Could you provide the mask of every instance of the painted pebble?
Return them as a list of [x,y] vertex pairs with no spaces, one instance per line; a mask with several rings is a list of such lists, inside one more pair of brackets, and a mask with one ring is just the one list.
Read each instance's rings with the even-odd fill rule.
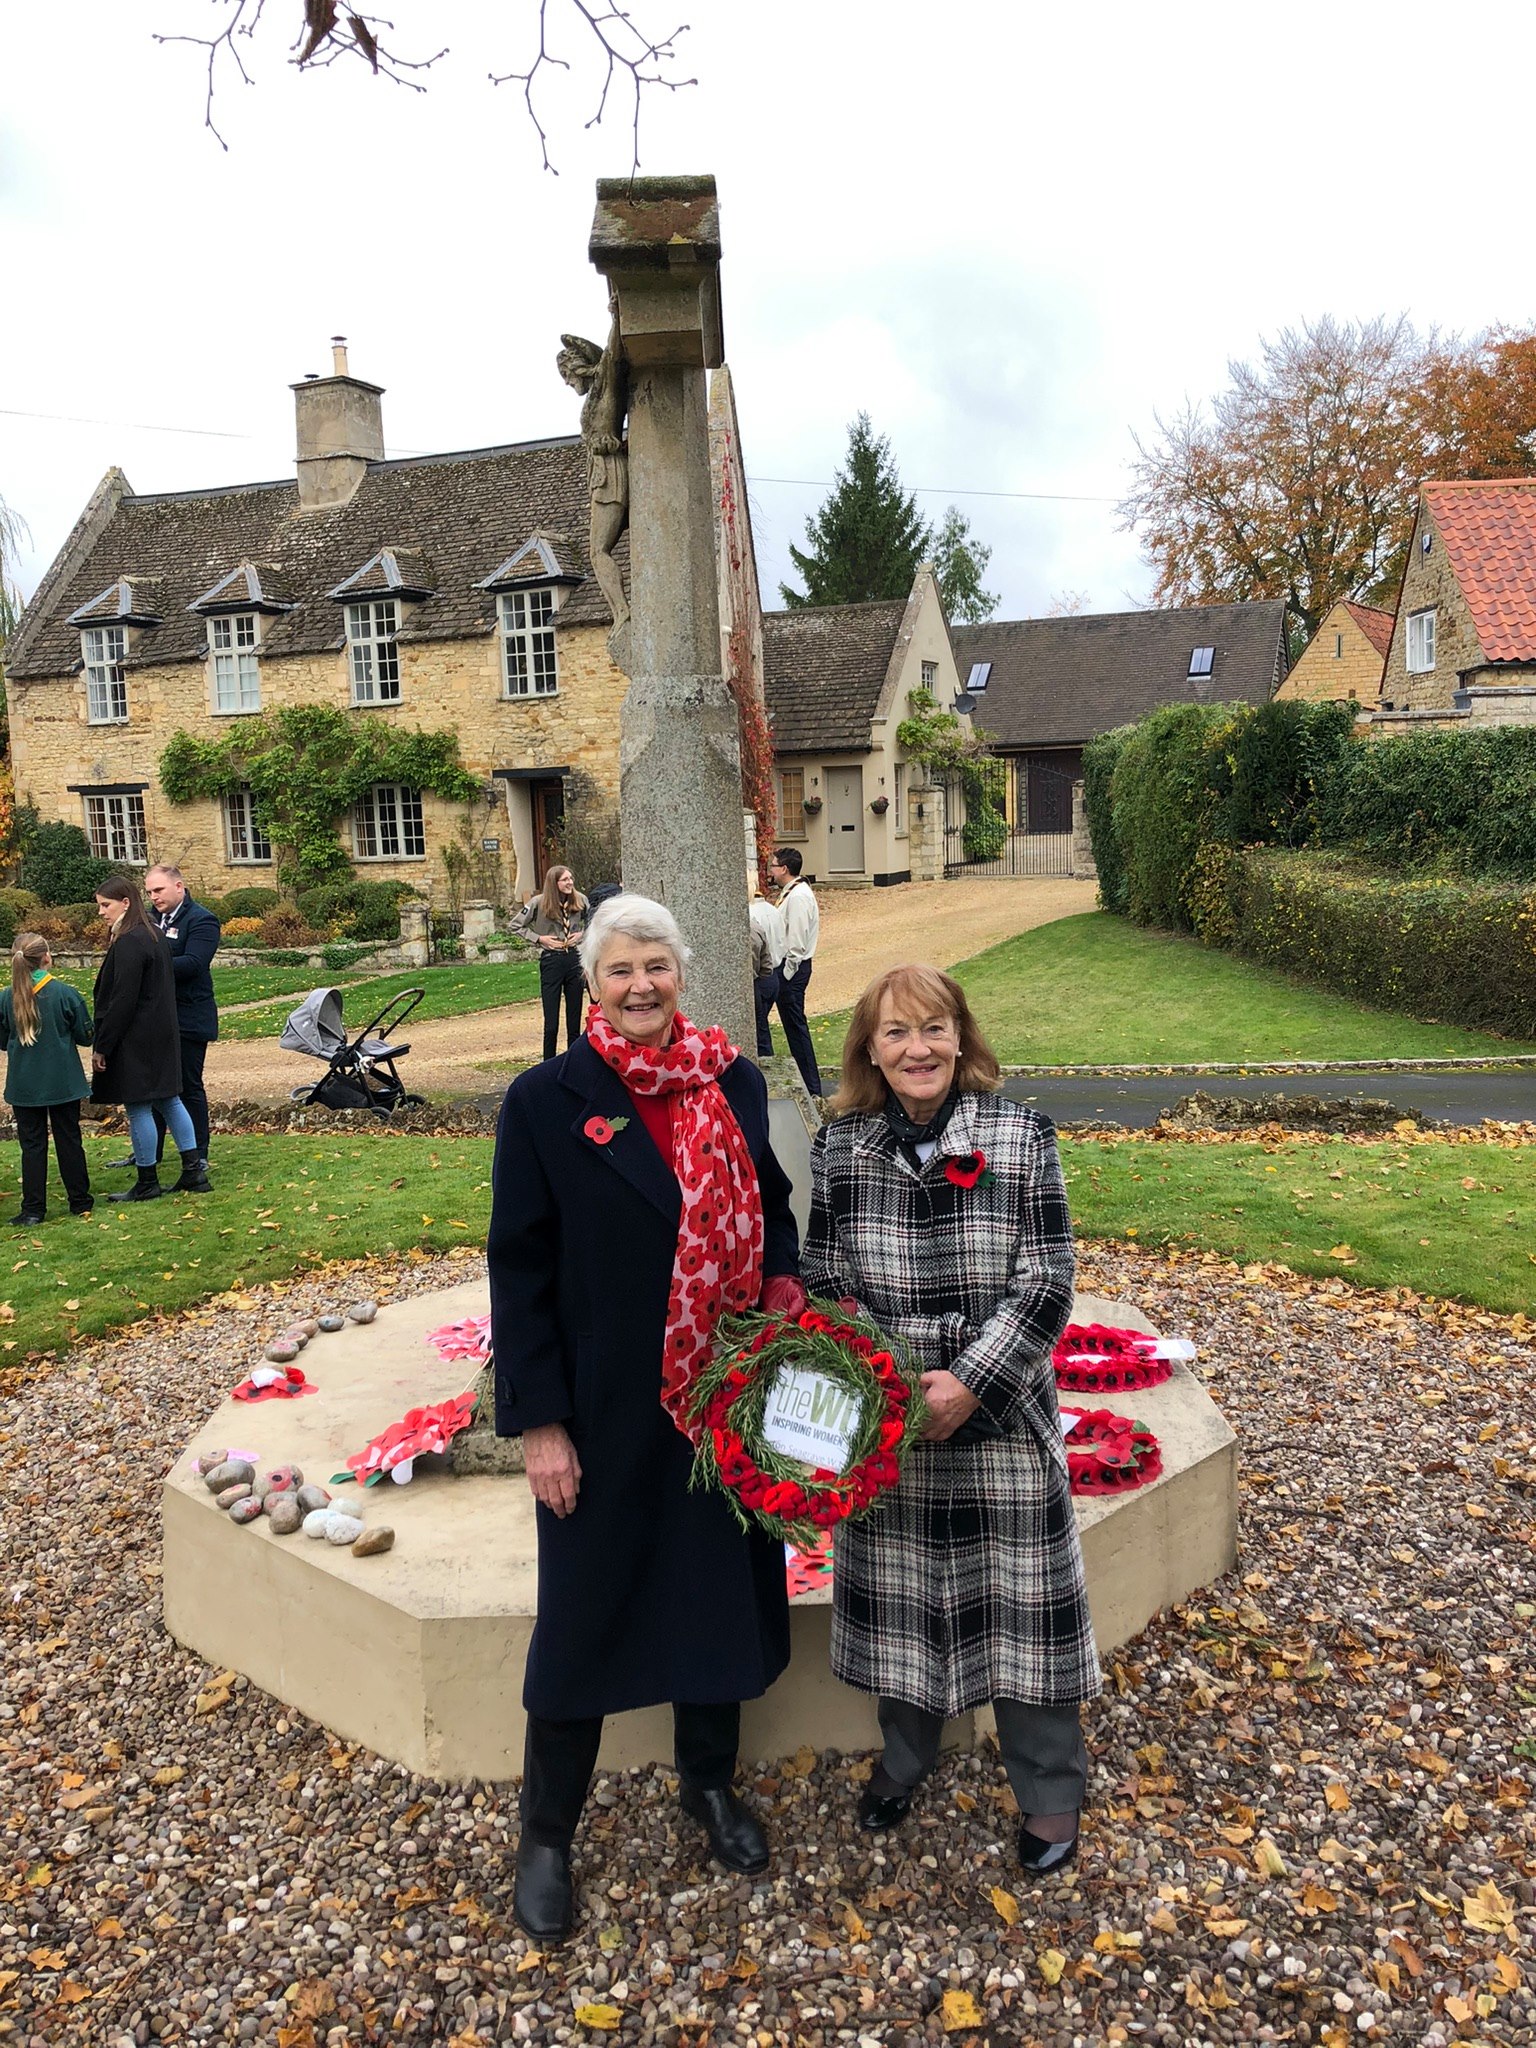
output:
[[345,1316],[332,1311],[324,1314],[317,1318],[317,1327],[320,1332],[333,1333],[342,1329],[345,1325]]
[[370,1299],[354,1303],[347,1310],[347,1318],[355,1323],[364,1324],[372,1323],[377,1313],[377,1303]]
[[325,1487],[311,1482],[300,1484],[296,1490],[297,1503],[301,1510],[306,1515],[313,1511],[329,1507],[331,1500],[331,1495]]
[[201,1452],[196,1461],[198,1474],[205,1477],[212,1471],[228,1461],[228,1450]]
[[279,1337],[268,1342],[264,1349],[264,1357],[271,1362],[282,1364],[290,1363],[298,1357],[301,1346],[295,1341],[287,1337]]
[[235,1502],[229,1510],[231,1521],[240,1524],[252,1523],[262,1513],[261,1504],[254,1495],[249,1494]]
[[319,1329],[319,1319],[311,1315],[300,1319],[293,1325],[294,1333],[302,1332],[306,1341],[317,1333]]
[[350,1546],[364,1534],[364,1525],[359,1518],[330,1509],[327,1514],[324,1536],[328,1543],[337,1546]]
[[[223,1487],[215,1496],[216,1503],[219,1508],[227,1511],[246,1499],[257,1499],[250,1484],[245,1481],[237,1481]],[[260,1501],[256,1500],[258,1512],[260,1507]]]
[[209,1470],[205,1475],[205,1483],[210,1491],[216,1493],[232,1483],[239,1482],[249,1485],[254,1481],[255,1473],[253,1465],[243,1460],[226,1460]]
[[300,1528],[303,1518],[303,1512],[293,1494],[286,1493],[269,1497],[265,1505],[273,1534],[279,1536],[291,1535]]
[[352,1554],[361,1557],[384,1553],[392,1548],[395,1540],[395,1531],[387,1525],[379,1525],[365,1530],[352,1544]]
[[320,1540],[324,1538],[332,1510],[327,1506],[309,1511],[304,1516],[302,1524],[303,1533],[311,1539]]
[[286,1343],[294,1345],[300,1350],[306,1347],[310,1339],[310,1333],[301,1326],[293,1326],[281,1334],[280,1341]]
[[302,1469],[292,1465],[282,1465],[262,1472],[254,1481],[254,1489],[263,1499],[269,1494],[293,1492],[303,1483]]

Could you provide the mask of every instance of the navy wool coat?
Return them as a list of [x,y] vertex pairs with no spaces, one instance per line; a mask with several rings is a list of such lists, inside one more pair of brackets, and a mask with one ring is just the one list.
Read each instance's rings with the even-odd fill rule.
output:
[[181,1084],[181,1061],[171,954],[158,932],[148,925],[122,930],[110,944],[94,984],[94,1050],[106,1059],[105,1069],[92,1072],[91,1099],[99,1103],[153,1102],[178,1095]]
[[[561,1421],[571,1434],[582,1469],[577,1507],[563,1519],[538,1506],[538,1605],[523,1691],[526,1711],[547,1718],[582,1718],[670,1702],[723,1703],[761,1696],[789,1662],[788,1615],[783,1548],[760,1531],[742,1532],[721,1494],[689,1489],[693,1448],[660,1405],[661,1358],[682,1198],[674,1177],[617,1077],[583,1036],[565,1055],[524,1072],[508,1090],[498,1127],[488,1248],[498,1435]],[[765,1275],[798,1273],[798,1250],[788,1180],[769,1143],[766,1084],[751,1061],[738,1057],[720,1078],[757,1168],[765,1218]],[[597,1144],[583,1129],[593,1115],[629,1120],[606,1144]]]
[[186,894],[179,905],[161,921],[161,931],[172,955],[178,1030],[181,1037],[208,1042],[218,1038],[218,1011],[210,967],[221,941],[221,926],[215,914]]

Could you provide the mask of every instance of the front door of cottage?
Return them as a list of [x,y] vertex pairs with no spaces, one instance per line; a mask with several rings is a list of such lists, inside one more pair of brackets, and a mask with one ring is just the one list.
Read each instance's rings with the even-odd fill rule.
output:
[[826,770],[828,831],[828,867],[831,874],[862,874],[865,865],[862,784],[862,768],[850,767]]
[[541,888],[550,864],[559,858],[564,822],[564,783],[558,778],[532,780],[529,786],[533,839],[533,856],[536,888]]

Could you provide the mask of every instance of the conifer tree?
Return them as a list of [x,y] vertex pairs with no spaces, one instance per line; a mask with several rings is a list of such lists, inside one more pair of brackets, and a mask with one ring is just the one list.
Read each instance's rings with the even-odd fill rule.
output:
[[934,538],[930,527],[919,517],[913,496],[903,492],[887,438],[874,436],[868,415],[861,412],[850,428],[846,466],[836,474],[832,492],[806,526],[806,551],[791,545],[789,553],[805,585],[804,593],[781,584],[781,596],[789,608],[905,598]]

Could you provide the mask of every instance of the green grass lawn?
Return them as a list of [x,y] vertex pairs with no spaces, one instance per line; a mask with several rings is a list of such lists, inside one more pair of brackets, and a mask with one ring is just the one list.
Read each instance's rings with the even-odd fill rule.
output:
[[1342,1274],[1356,1284],[1377,1287],[1398,1285],[1511,1313],[1528,1310],[1536,1293],[1536,1148],[1471,1145],[1326,1142],[1318,1145],[1210,1144],[1075,1141],[1062,1139],[1062,1153],[1075,1224],[1083,1237],[1130,1238],[1143,1245],[1188,1244],[1218,1251],[1242,1262],[1277,1260],[1306,1275]]
[[[1219,1063],[1261,1064],[1291,1060],[1406,1059],[1533,1052],[1536,1046],[1372,1009],[1180,937],[1139,927],[1096,911],[1043,925],[965,961],[954,970],[998,1056],[1007,1064],[1080,1065]],[[849,1013],[811,1020],[818,1054],[831,1072],[838,1064]]]
[[[13,1231],[0,1247],[0,1300],[0,1369],[31,1351],[48,1351],[135,1320],[149,1310],[173,1310],[242,1284],[273,1279],[324,1261],[424,1248],[438,1252],[458,1243],[483,1245],[488,1217],[492,1147],[489,1139],[388,1138],[366,1131],[343,1138],[263,1135],[217,1138],[213,1151],[214,1194],[139,1204],[109,1204],[106,1195],[131,1183],[130,1171],[104,1171],[105,1160],[122,1154],[122,1136],[86,1139],[97,1207],[90,1218],[72,1218],[55,1176],[49,1185],[49,1220],[38,1229]],[[17,1147],[0,1146],[0,1220],[14,1214],[19,1197]],[[233,1384],[249,1361],[232,1360],[229,1381]]]
[[[212,971],[216,998],[221,1007],[262,1001],[268,998],[298,994],[329,981],[341,984],[347,979],[347,970],[331,977],[326,970],[302,966],[244,966],[222,969],[216,963]],[[56,971],[59,977],[79,989],[89,1000],[94,987],[95,970],[61,969]]]
[[[344,987],[344,1017],[349,1032],[357,1031],[394,996],[407,989],[421,987],[427,993],[412,1022],[474,1013],[536,998],[539,991],[537,962],[518,960],[505,963],[458,963],[345,983],[342,977],[310,969],[297,987],[303,991],[330,983]],[[295,1004],[289,1000],[221,1018],[221,1038],[236,1040],[276,1037]]]

